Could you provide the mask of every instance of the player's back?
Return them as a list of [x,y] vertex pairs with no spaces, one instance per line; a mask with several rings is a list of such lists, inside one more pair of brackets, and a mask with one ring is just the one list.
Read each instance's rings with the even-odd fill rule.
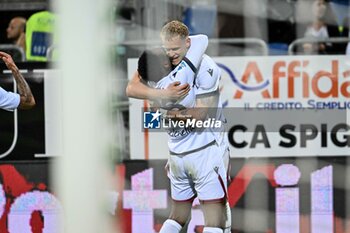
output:
[[212,98],[212,101],[206,101],[207,103],[212,102],[207,107],[210,109],[208,110],[209,114],[208,118],[213,118],[221,122],[221,127],[210,127],[205,130],[203,134],[194,134],[191,140],[194,147],[199,147],[207,144],[214,140],[220,145],[224,144],[228,144],[227,139],[225,136],[225,127],[226,119],[223,113],[223,108],[219,87],[220,82],[221,78],[221,69],[211,57],[204,55],[197,74],[195,82],[196,84],[195,86],[196,98]]

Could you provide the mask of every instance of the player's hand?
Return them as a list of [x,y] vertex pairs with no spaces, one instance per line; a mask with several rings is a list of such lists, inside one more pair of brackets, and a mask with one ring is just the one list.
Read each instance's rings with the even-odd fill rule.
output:
[[181,83],[177,81],[177,82],[172,83],[165,89],[166,91],[166,96],[170,99],[177,99],[185,97],[189,92],[190,90],[190,86],[188,83],[180,85]]
[[2,52],[0,50],[0,57],[4,62],[8,69],[10,69],[12,71],[16,69],[17,69],[17,67],[14,62],[11,56],[12,55],[6,54],[8,53]]

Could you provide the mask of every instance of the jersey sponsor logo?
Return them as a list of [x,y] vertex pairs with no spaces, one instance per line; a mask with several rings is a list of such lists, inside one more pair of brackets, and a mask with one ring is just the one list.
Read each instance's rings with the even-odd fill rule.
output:
[[190,134],[193,130],[193,128],[170,128],[172,129],[167,130],[167,132],[170,137],[179,139],[185,137]]
[[209,76],[213,76],[213,69],[208,69],[207,72],[211,75]]

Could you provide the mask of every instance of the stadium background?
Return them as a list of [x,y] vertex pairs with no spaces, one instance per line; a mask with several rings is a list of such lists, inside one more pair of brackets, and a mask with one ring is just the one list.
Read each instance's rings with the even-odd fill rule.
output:
[[[111,175],[119,177],[111,193],[116,197],[111,205],[111,219],[119,219],[123,232],[146,232],[136,230],[149,227],[158,230],[168,214],[167,197],[169,193],[169,185],[163,170],[166,154],[160,159],[150,154],[132,154],[129,114],[130,101],[124,96],[124,90],[129,74],[127,63],[129,58],[136,58],[142,50],[159,44],[158,30],[169,19],[180,19],[187,23],[193,33],[206,33],[210,38],[208,54],[217,57],[247,57],[253,60],[254,56],[271,55],[288,56],[288,46],[298,38],[302,38],[307,22],[305,9],[310,9],[311,1],[278,0],[190,1],[116,1],[113,6],[114,22],[110,39],[113,45],[111,51],[114,58],[116,76],[112,81],[116,88],[112,99],[114,130],[110,171]],[[236,156],[233,149],[231,177],[232,181],[229,191],[229,195],[233,216],[232,232],[285,232],[279,228],[277,219],[285,213],[289,219],[297,219],[299,232],[349,232],[349,188],[348,153],[336,151],[325,156],[316,153],[312,156],[295,155],[292,147],[284,151],[282,156]],[[25,70],[24,76],[31,86],[37,101],[37,107],[32,111],[18,113],[18,137],[14,149],[0,161],[1,179],[5,203],[1,206],[0,232],[43,232],[45,222],[45,232],[55,232],[55,222],[49,217],[55,215],[61,208],[53,195],[51,176],[51,165],[57,155],[53,149],[48,147],[47,140],[51,140],[52,129],[45,111],[46,105],[45,91],[53,86],[45,86],[45,81],[53,75],[44,71],[53,69],[45,62],[39,64],[19,61],[19,67]],[[8,44],[5,35],[7,24],[12,17],[19,15],[27,18],[35,12],[50,9],[50,3],[46,1],[1,1],[0,32],[0,44]],[[0,111],[0,153],[6,152],[11,146],[14,136],[14,113]],[[327,1],[328,4],[340,4],[342,10],[336,12],[336,7],[332,7],[334,18],[330,26],[340,33],[337,37],[348,38],[348,30],[347,18],[349,14],[349,1]],[[292,165],[300,170],[300,181],[292,185],[282,186],[277,184],[274,175],[278,167],[284,164]],[[129,192],[133,189],[132,176],[137,179],[138,174],[152,184],[155,191],[161,190],[161,193],[152,193],[152,188],[142,193],[144,200],[158,200],[158,204],[147,201],[129,199],[133,194]],[[19,198],[38,192],[49,196],[46,200],[37,195],[32,206],[25,202],[17,213],[15,208],[11,209]],[[0,85],[8,90],[13,90],[13,83],[2,63]],[[283,202],[277,202],[277,188],[298,190],[296,196],[292,195]],[[313,226],[311,219],[322,212],[326,221],[321,227]],[[347,42],[335,46],[329,54],[344,55]],[[148,213],[148,220],[140,224],[136,220],[132,221],[136,213]],[[326,181],[323,186],[312,186],[320,171]],[[312,199],[316,200],[322,194],[319,207],[322,210],[312,209]],[[196,214],[198,223],[197,231],[201,232],[201,216]],[[335,58],[342,62],[346,57],[339,56]],[[341,100],[346,102],[349,97],[344,95]],[[349,135],[347,141],[345,149],[349,148]],[[311,61],[318,61],[315,55]],[[291,51],[303,55],[301,51]],[[12,224],[15,220],[18,229]],[[153,175],[146,178],[141,175]],[[291,228],[289,232],[298,232]]]

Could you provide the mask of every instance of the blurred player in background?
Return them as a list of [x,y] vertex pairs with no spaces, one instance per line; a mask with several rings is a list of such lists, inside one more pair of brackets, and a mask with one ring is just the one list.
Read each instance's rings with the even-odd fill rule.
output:
[[0,57],[4,62],[9,70],[11,70],[13,76],[17,84],[18,93],[8,92],[0,87],[0,108],[6,110],[13,110],[17,108],[22,109],[30,109],[35,106],[35,100],[30,88],[28,84],[23,77],[20,72],[18,68],[10,55],[4,52],[0,52]]

